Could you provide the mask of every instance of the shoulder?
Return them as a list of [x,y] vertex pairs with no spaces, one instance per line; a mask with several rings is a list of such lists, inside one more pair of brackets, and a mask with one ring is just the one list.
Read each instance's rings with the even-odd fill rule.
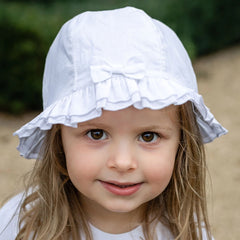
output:
[[172,234],[168,228],[160,222],[158,222],[155,226],[157,227],[155,227],[157,238],[159,240],[173,240],[174,238]]
[[0,220],[1,218],[0,225],[0,240],[6,240],[4,239],[10,240],[14,240],[18,232],[18,226],[19,214],[20,208],[24,194],[22,193],[20,193],[9,200],[0,210]]
[[[208,240],[206,228],[205,230],[204,226],[202,229],[202,239],[204,240]],[[211,240],[214,240],[214,238],[215,237],[211,236]]]
[[[175,239],[173,235],[172,234],[169,229],[160,222],[159,221],[156,225],[156,231],[157,239],[160,240],[173,240]],[[202,240],[208,240],[206,229],[203,226],[202,231]],[[212,240],[214,240],[213,236],[211,239]]]

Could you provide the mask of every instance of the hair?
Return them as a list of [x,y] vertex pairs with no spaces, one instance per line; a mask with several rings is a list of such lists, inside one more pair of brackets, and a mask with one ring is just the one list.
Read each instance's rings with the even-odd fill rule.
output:
[[[79,201],[79,193],[70,180],[67,171],[65,157],[62,144],[60,125],[54,125],[51,130],[47,131],[44,143],[42,149],[42,155],[41,160],[36,161],[35,166],[28,180],[26,195],[21,207],[20,215],[19,232],[15,240],[28,240],[31,235],[32,239],[41,240],[59,240],[68,239],[77,240],[81,239],[79,232],[84,233],[86,240],[92,240],[91,232],[88,224],[87,217],[84,212]],[[173,172],[171,179],[166,189],[157,197],[148,202],[142,223],[145,239],[154,240],[154,223],[159,221],[169,228],[176,240],[194,240],[203,239],[202,229],[205,227],[208,239],[211,239],[210,234],[210,228],[208,220],[206,198],[206,164],[204,147],[195,114],[196,111],[191,101],[179,106],[179,119],[181,134]]]

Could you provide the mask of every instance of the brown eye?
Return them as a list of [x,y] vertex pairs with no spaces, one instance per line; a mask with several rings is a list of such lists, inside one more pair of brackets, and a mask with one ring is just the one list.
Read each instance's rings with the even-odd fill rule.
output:
[[158,139],[159,135],[156,133],[152,132],[145,132],[141,134],[139,138],[140,141],[145,142],[154,142]]
[[87,135],[88,137],[94,140],[103,140],[107,138],[105,137],[107,137],[105,132],[103,130],[99,129],[93,129],[89,131],[88,130]]

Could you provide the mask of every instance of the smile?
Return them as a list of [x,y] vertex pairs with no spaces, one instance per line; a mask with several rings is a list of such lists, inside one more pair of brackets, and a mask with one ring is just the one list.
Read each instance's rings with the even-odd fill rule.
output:
[[115,195],[124,196],[128,196],[133,194],[138,191],[142,184],[143,183],[126,183],[110,182],[100,181],[100,182],[105,189],[111,193]]

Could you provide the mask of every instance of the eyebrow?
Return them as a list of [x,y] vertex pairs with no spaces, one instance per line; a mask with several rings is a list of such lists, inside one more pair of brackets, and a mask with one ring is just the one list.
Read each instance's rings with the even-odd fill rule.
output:
[[[173,131],[173,128],[168,126],[161,127],[160,123],[159,125],[150,125],[142,126],[134,128],[133,127],[134,131],[139,132],[153,131],[162,130],[170,132]],[[86,127],[100,129],[104,129],[111,128],[111,126],[107,124],[99,122],[94,122],[90,123],[78,123],[78,127]]]
[[145,126],[137,128],[138,131],[143,131],[141,132],[150,131],[164,130],[167,131],[173,131],[173,128],[169,127],[170,126],[166,126],[162,127],[161,125],[147,125],[149,126]]
[[95,122],[97,123],[93,122],[88,123],[82,122],[84,123],[78,123],[78,127],[87,127],[100,128],[104,128],[108,127],[108,125],[103,123]]

